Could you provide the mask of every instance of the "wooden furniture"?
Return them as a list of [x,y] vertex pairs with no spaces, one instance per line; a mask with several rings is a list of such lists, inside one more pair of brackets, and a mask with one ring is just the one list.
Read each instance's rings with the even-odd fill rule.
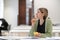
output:
[[[26,0],[19,0],[19,9],[18,20],[18,25],[25,24],[26,24]],[[28,12],[29,10],[29,21],[28,25],[31,25],[31,20],[34,14],[34,0],[32,0],[32,6],[33,7],[29,8]]]
[[22,24],[26,24],[26,0],[19,0],[19,9],[18,20],[18,25]]

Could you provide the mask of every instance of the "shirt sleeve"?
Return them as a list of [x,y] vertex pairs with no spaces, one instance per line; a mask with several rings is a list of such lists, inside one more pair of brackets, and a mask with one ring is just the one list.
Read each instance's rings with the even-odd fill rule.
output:
[[47,22],[46,26],[47,24],[46,29],[46,33],[44,34],[42,33],[40,37],[51,37],[52,35],[52,24],[51,20],[47,20]]
[[34,36],[34,32],[36,32],[37,28],[38,21],[36,21],[34,25],[31,29],[29,35],[30,36]]

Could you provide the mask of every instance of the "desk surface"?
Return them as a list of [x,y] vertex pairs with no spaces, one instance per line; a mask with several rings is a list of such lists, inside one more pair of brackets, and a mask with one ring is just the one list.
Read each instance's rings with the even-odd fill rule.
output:
[[41,40],[46,38],[37,38],[29,37],[25,37],[13,36],[1,36],[0,39],[4,39],[13,40],[11,39],[16,40]]
[[[14,27],[10,32],[29,32],[32,27],[32,26],[25,25],[21,25],[17,27]],[[60,26],[53,26],[52,31],[53,32],[60,32]],[[25,30],[26,31],[24,31],[24,30]]]
[[0,36],[0,39],[4,39],[13,40],[11,39],[16,40],[60,40],[60,37],[55,37],[47,38],[49,37],[45,38],[39,38],[29,37],[25,37],[13,36]]

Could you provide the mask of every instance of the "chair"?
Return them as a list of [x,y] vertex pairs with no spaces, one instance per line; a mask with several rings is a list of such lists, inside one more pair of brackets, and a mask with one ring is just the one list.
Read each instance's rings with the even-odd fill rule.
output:
[[6,20],[2,18],[1,20],[0,18],[0,20],[2,23],[0,29],[0,36],[2,36],[1,31],[1,30],[8,31],[10,30],[10,26],[12,26],[8,24]]

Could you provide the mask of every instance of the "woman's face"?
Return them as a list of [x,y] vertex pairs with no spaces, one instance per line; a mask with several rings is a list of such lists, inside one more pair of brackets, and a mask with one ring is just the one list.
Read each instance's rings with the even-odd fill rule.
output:
[[39,19],[42,18],[43,18],[44,14],[43,12],[42,14],[40,10],[38,10],[37,13]]
[[36,12],[35,18],[38,18],[38,16]]

